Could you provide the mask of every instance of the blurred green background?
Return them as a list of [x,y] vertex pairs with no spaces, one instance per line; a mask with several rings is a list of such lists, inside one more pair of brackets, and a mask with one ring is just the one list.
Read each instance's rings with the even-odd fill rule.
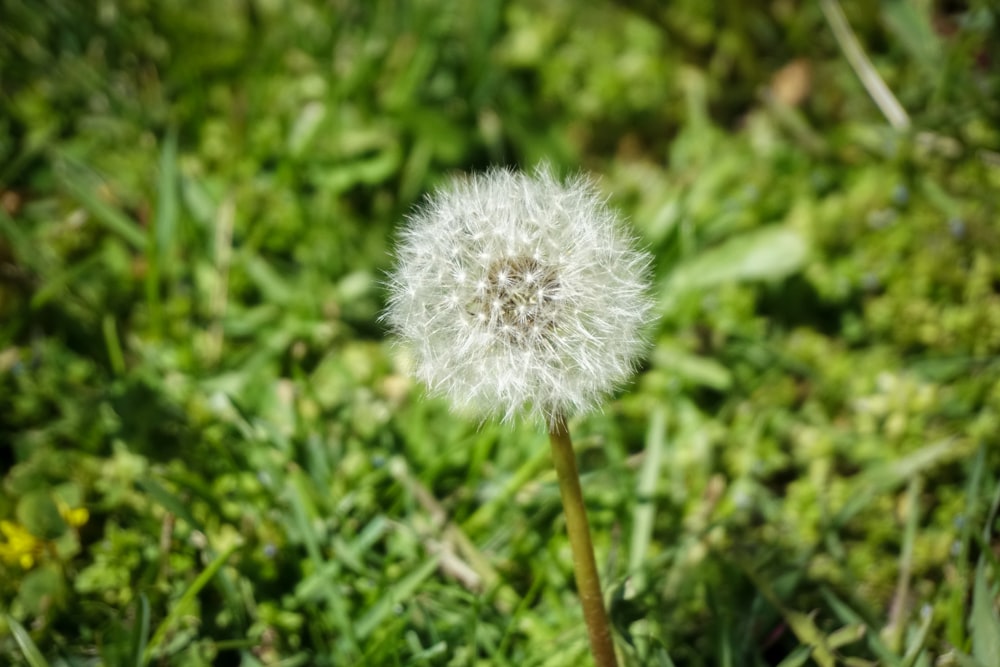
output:
[[[0,663],[12,665],[584,665],[589,659],[546,436],[532,425],[479,424],[425,398],[378,319],[395,228],[424,194],[454,174],[499,165],[589,172],[656,257],[656,342],[634,383],[598,413],[572,422],[599,560],[623,657],[634,665],[859,665],[995,667],[1000,661],[997,601],[1000,541],[1000,12],[992,2],[931,0],[698,2],[527,0],[205,0],[0,0]],[[859,76],[879,74],[906,114],[885,117]]]

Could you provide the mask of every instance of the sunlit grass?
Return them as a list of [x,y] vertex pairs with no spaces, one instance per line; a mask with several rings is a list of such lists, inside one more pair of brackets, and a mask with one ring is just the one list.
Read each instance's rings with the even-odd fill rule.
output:
[[506,428],[456,417],[407,378],[413,363],[378,324],[393,232],[414,203],[453,173],[500,164],[591,172],[655,257],[656,345],[635,382],[597,414],[571,422],[600,570],[619,647],[631,665],[995,665],[997,655],[1000,285],[998,77],[989,55],[998,14],[983,1],[950,11],[924,3],[844,4],[844,15],[867,60],[908,114],[910,130],[893,129],[856,75],[817,4],[623,2],[587,7],[568,2],[211,2],[198,7],[166,0],[158,3],[5,3],[0,37],[0,663],[16,665],[579,665],[588,652],[545,434],[526,424]]

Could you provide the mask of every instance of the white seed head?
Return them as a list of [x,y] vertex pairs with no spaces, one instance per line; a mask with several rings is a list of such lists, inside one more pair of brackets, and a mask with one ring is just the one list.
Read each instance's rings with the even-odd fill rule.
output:
[[499,169],[457,180],[434,193],[411,217],[401,233],[396,252],[397,265],[390,275],[388,307],[383,316],[398,337],[414,350],[416,373],[433,394],[447,396],[456,407],[509,419],[522,411],[549,420],[594,408],[608,392],[629,378],[646,343],[641,331],[650,320],[652,304],[648,281],[649,255],[636,249],[634,241],[588,180],[580,177],[562,184],[544,167],[530,175]]

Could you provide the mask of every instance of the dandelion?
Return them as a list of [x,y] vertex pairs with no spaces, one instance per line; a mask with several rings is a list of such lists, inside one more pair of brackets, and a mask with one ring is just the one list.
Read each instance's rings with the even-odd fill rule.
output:
[[590,183],[581,177],[562,185],[544,168],[531,176],[501,169],[460,180],[436,193],[409,221],[397,250],[397,267],[391,276],[389,304],[385,317],[398,336],[413,348],[417,375],[434,395],[445,395],[454,406],[486,416],[497,415],[508,421],[518,413],[529,413],[553,425],[561,418],[595,408],[607,393],[628,379],[645,344],[641,333],[650,316],[647,274],[650,256],[637,250],[615,213],[607,207]]
[[648,291],[649,255],[640,251],[615,214],[584,177],[561,183],[544,167],[531,176],[501,169],[462,179],[436,192],[409,220],[397,248],[397,264],[389,280],[389,301],[384,317],[399,338],[413,349],[416,374],[433,394],[446,396],[455,407],[508,420],[523,412],[544,421],[548,427],[574,561],[575,576],[594,657],[600,667],[617,665],[594,557],[575,458],[565,418],[596,407],[607,394],[629,378],[646,343],[641,332],[650,319],[652,304]]

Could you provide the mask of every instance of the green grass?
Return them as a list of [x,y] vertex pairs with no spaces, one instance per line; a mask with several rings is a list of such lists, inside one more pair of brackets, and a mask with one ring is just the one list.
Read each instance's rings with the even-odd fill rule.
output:
[[504,164],[590,171],[654,254],[658,315],[653,348],[635,382],[598,413],[572,421],[598,559],[622,653],[635,665],[856,665],[993,667],[1000,661],[998,522],[1000,495],[1000,16],[990,3],[848,2],[842,8],[865,56],[907,113],[909,128],[891,128],[849,62],[818,3],[554,2],[351,1],[72,2],[0,0],[0,527],[0,663],[15,665],[489,665],[525,667],[587,664],[587,646],[545,433],[529,425],[480,424],[425,398],[378,320],[394,230],[423,194],[454,173]]

